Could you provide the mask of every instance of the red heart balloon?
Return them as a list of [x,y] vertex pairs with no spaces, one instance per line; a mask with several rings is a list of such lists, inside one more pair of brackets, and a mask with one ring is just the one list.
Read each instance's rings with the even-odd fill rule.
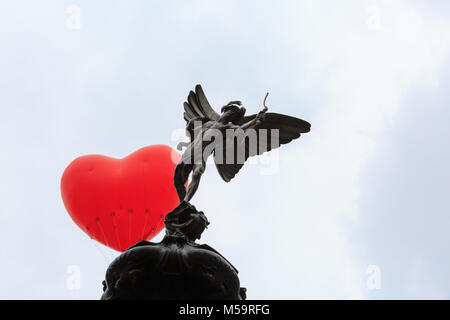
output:
[[143,148],[121,159],[112,158],[100,155],[88,155],[77,158],[65,169],[61,181],[61,194],[66,209],[73,220],[84,232],[97,241],[118,251],[123,251],[138,241],[151,239],[163,229],[165,215],[178,205],[179,201],[173,180],[175,167],[180,158],[179,154],[169,146],[161,145],[155,145]]

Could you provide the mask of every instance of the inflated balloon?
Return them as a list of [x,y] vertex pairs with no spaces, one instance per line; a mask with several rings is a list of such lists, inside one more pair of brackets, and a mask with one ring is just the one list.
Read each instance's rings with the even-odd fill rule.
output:
[[161,145],[156,145],[143,148],[121,159],[112,158],[100,155],[88,155],[77,158],[65,169],[61,181],[61,194],[66,209],[73,220],[87,235],[103,244],[118,251],[124,251],[132,245],[142,240],[150,240],[163,229],[165,216],[179,204],[179,199],[173,181],[175,167],[180,158],[179,154],[169,146]]

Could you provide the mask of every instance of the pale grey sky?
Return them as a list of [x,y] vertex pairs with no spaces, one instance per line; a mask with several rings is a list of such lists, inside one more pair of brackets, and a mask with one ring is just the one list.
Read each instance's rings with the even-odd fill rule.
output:
[[[118,254],[88,238],[71,220],[63,206],[59,190],[60,177],[65,167],[77,156],[96,153],[120,158],[148,144],[176,144],[170,139],[175,130],[183,128],[182,103],[194,85],[201,82],[211,103],[217,108],[232,99],[241,99],[249,111],[257,111],[266,92],[270,90],[269,105],[273,111],[300,117],[312,122],[312,132],[279,151],[279,170],[273,175],[262,174],[263,163],[246,166],[230,184],[223,183],[213,167],[208,167],[193,203],[206,213],[212,223],[201,240],[216,248],[240,270],[241,285],[248,288],[248,299],[353,298],[450,298],[449,220],[450,205],[447,194],[450,188],[448,112],[450,68],[450,14],[448,1],[355,0],[333,1],[84,1],[13,1],[0,3],[0,144],[3,156],[0,160],[1,275],[0,299],[99,299],[104,273],[109,262]],[[81,29],[67,29],[68,5],[77,5],[81,10]],[[366,269],[373,264],[380,269],[381,289],[368,289]],[[80,267],[80,289],[67,288],[68,267],[72,265]],[[230,198],[225,206],[220,205],[221,196]]]

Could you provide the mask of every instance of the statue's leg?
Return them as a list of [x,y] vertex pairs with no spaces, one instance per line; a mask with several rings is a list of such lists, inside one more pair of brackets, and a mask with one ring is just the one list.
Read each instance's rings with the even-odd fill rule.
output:
[[205,164],[203,163],[200,165],[194,165],[193,173],[192,175],[192,179],[188,187],[188,189],[185,197],[184,200],[188,202],[190,201],[197,190],[200,182],[201,176],[204,173],[205,169]]
[[179,162],[175,169],[174,179],[174,183],[180,202],[183,201],[186,195],[186,190],[185,185],[188,179],[190,172],[192,169],[192,165],[186,164],[182,162]]

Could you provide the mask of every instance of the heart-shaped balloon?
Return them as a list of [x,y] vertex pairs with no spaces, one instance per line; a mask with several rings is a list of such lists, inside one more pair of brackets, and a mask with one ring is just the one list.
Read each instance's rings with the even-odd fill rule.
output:
[[77,158],[65,169],[61,181],[61,194],[66,209],[73,220],[84,232],[97,241],[118,251],[123,251],[138,241],[151,239],[161,231],[164,226],[165,215],[176,207],[179,202],[173,179],[175,167],[180,158],[179,154],[169,146],[161,145],[156,145],[143,148],[121,159],[112,158],[100,155],[88,155]]

